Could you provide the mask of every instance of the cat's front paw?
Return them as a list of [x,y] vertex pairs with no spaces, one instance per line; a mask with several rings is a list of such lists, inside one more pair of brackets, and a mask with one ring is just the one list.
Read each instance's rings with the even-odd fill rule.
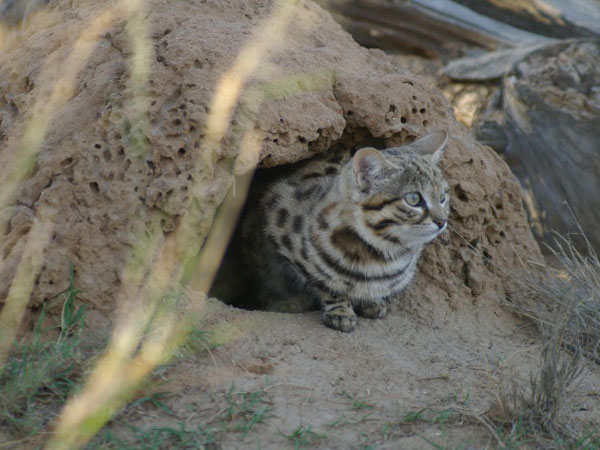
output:
[[356,313],[361,316],[372,319],[380,319],[386,316],[387,310],[387,306],[384,304],[380,304],[372,302],[374,303],[369,303],[357,305],[355,308]]
[[322,318],[325,325],[336,330],[344,332],[352,332],[356,324],[356,316],[351,308],[345,308],[343,309],[339,309],[323,313]]

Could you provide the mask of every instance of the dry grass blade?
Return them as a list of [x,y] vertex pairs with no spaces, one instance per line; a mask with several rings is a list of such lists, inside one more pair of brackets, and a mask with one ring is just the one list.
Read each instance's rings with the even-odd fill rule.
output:
[[[202,310],[203,302],[182,308],[175,304],[163,308],[159,307],[167,292],[179,283],[185,263],[192,259],[198,240],[194,212],[188,210],[181,219],[176,231],[160,240],[155,232],[147,249],[138,249],[140,256],[124,275],[125,280],[121,295],[132,307],[127,319],[118,323],[109,347],[78,395],[71,398],[58,419],[55,433],[46,448],[82,447],[131,396],[136,386],[159,364],[165,363],[182,343],[193,327],[194,319]],[[229,119],[248,79],[267,56],[268,51],[278,48],[280,40],[274,39],[272,32],[278,35],[283,34],[295,11],[291,2],[280,1],[266,24],[241,52],[237,62],[223,77],[216,90],[210,116],[207,120],[204,157],[209,161],[215,157],[229,125]],[[229,233],[226,227],[233,227],[235,220],[229,220],[216,235],[208,238],[195,269],[194,287],[203,292],[207,291],[226,245]],[[240,180],[238,196],[231,196],[221,210],[228,212],[227,217],[233,218],[243,202],[251,176],[248,172]],[[248,129],[240,143],[240,155],[252,154],[247,160],[254,161],[258,156],[261,139]],[[132,69],[138,67],[139,77],[132,77],[132,82],[141,84],[136,91],[137,104],[142,105],[145,98],[144,83],[144,65],[133,58]],[[132,48],[144,49],[143,42],[134,40]],[[143,21],[140,25],[148,45],[146,25]],[[143,131],[146,125],[142,118],[138,127]],[[145,278],[145,273],[152,273],[151,277]],[[144,55],[139,56],[140,61],[144,61]],[[146,327],[151,330],[144,334]]]
[[[25,123],[15,151],[4,151],[0,158],[0,217],[0,231],[5,230],[8,223],[16,193],[33,166],[38,153],[44,141],[52,116],[52,112],[67,101],[74,89],[76,77],[88,59],[100,37],[120,13],[119,8],[108,8],[104,13],[91,21],[85,31],[75,42],[72,50],[60,68],[49,62],[45,62],[40,79],[47,83],[48,95],[36,100],[34,112]],[[12,282],[11,293],[5,301],[5,307],[0,318],[0,367],[4,365],[10,348],[16,335],[16,330],[23,317],[33,286],[33,282],[41,266],[40,252],[46,245],[51,232],[47,230],[53,226],[52,212],[38,213],[37,224],[29,231],[28,244],[35,243],[35,254],[24,258],[19,266],[17,275]],[[5,262],[0,259],[0,270]]]
[[531,375],[527,388],[518,385],[514,376],[502,375],[494,420],[505,425],[524,427],[535,434],[538,439],[546,438],[573,441],[577,439],[578,431],[568,415],[568,390],[583,372],[584,355],[598,364],[600,343],[600,261],[591,246],[586,256],[577,250],[568,238],[556,235],[556,247],[552,251],[557,267],[545,267],[545,273],[529,272],[520,280],[527,286],[526,293],[514,298],[509,307],[517,313],[534,321],[538,326],[542,340],[539,368]]
[[566,321],[560,328],[563,332],[561,345],[576,353],[579,352],[595,362],[600,364],[600,262],[593,248],[589,247],[587,255],[581,254],[567,238],[557,235],[556,248],[551,250],[558,267],[549,270],[544,278],[532,273],[526,275],[525,282],[530,287],[530,292],[510,305],[517,313],[535,320],[541,328],[542,334],[547,334],[548,327],[556,326],[559,319]]

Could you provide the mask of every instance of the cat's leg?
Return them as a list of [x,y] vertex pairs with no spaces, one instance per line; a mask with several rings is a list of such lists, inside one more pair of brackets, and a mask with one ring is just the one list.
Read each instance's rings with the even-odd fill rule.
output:
[[357,319],[349,299],[343,298],[334,298],[330,295],[326,294],[321,294],[322,319],[325,325],[336,330],[344,332],[350,332],[354,329]]
[[383,301],[379,302],[371,300],[364,300],[354,304],[354,309],[359,316],[368,318],[373,319],[380,319],[386,316],[387,310],[387,304]]

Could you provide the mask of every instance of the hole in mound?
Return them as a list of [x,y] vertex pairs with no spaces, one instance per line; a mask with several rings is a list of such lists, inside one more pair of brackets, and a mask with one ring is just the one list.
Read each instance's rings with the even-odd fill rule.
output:
[[69,165],[73,162],[73,158],[71,157],[69,157],[67,158],[61,162],[61,166],[64,167],[68,166]]
[[457,198],[461,201],[466,202],[468,201],[468,197],[466,192],[460,184],[457,184],[454,189],[455,194]]

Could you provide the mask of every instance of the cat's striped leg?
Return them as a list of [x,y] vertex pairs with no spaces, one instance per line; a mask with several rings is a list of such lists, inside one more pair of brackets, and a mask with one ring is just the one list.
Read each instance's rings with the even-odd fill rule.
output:
[[346,298],[335,298],[328,294],[321,294],[322,319],[325,325],[336,330],[344,332],[350,332],[354,329],[357,319],[350,301]]

